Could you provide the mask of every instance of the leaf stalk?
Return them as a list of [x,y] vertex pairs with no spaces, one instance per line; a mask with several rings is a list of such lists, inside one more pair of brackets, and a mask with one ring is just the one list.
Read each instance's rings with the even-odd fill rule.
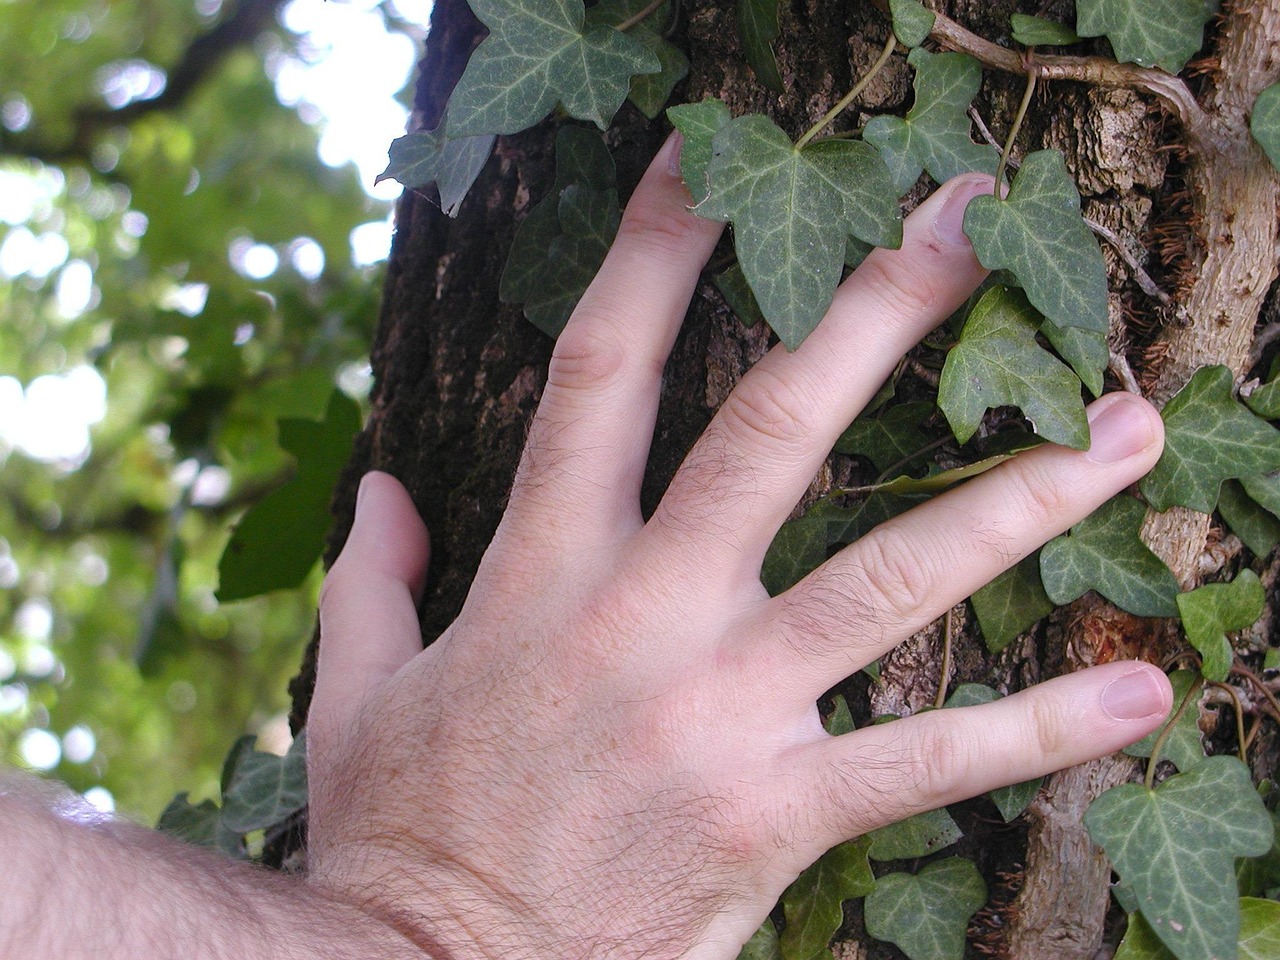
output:
[[885,66],[896,47],[896,38],[891,29],[886,43],[879,56],[868,71],[848,93],[816,123],[806,131],[796,143],[796,150],[801,149],[826,127],[856,99]]
[[615,28],[621,32],[625,32],[648,18],[658,11],[669,0],[654,0],[643,9],[631,17],[619,23]]
[[1166,724],[1153,744],[1144,779],[1144,787],[1149,790],[1153,789],[1155,772],[1160,758],[1160,753],[1176,725],[1186,711],[1193,699],[1200,691],[1204,680],[1198,676],[1191,684],[1174,714]]
[[995,196],[1000,199],[1005,174],[1016,138],[1027,115],[1038,83],[1039,69],[1035,64],[1028,64],[1027,81],[1022,99],[1005,143],[995,175]]

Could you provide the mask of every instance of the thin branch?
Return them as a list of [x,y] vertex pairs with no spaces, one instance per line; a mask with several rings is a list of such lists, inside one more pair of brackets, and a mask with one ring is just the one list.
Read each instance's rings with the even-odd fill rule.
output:
[[1109,351],[1109,359],[1108,368],[1117,378],[1125,391],[1141,396],[1141,389],[1129,363],[1123,354],[1113,351]]
[[1147,294],[1166,306],[1172,303],[1172,298],[1157,285],[1129,250],[1127,246],[1116,233],[1104,225],[1087,217],[1082,217],[1086,225],[1097,235],[1108,241],[1128,266],[1140,288]]
[[636,14],[617,25],[616,29],[622,32],[624,32],[642,22],[654,13],[668,1],[666,0],[653,0],[647,6]]
[[942,659],[940,676],[934,706],[941,709],[945,703],[948,684],[948,675],[951,670],[953,634],[953,616],[954,608],[947,611],[944,617]]

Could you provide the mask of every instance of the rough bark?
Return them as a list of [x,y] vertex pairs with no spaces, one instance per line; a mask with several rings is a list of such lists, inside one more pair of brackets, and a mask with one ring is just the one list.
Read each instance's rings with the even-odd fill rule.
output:
[[[1109,70],[1097,57],[1046,60],[1044,85],[1016,154],[1049,145],[1063,150],[1085,196],[1086,214],[1115,237],[1104,246],[1111,278],[1111,343],[1156,400],[1168,399],[1200,364],[1223,363],[1244,374],[1252,335],[1276,273],[1278,183],[1247,136],[1246,114],[1258,90],[1280,78],[1280,0],[1241,1],[1224,9],[1196,90],[1151,71]],[[433,566],[421,618],[427,640],[453,619],[502,510],[526,426],[542,389],[551,342],[496,297],[498,278],[516,223],[551,184],[554,122],[503,139],[456,221],[443,217],[428,191],[403,198],[372,359],[376,377],[371,416],[334,501],[337,520],[327,556],[332,560],[346,536],[359,475],[373,466],[403,479],[433,532]],[[962,852],[976,859],[993,889],[993,904],[973,921],[975,951],[1013,958],[1092,958],[1105,941],[1110,869],[1081,826],[1082,812],[1100,791],[1133,775],[1133,763],[1118,756],[1057,775],[1017,827],[992,827],[992,810],[978,802],[958,814],[968,834]],[[802,131],[848,89],[884,43],[888,21],[871,3],[784,2],[778,56],[789,94],[779,98],[756,83],[738,45],[733,0],[681,5],[673,36],[693,63],[678,98],[721,97],[735,113],[763,110],[793,134]],[[1056,673],[1131,655],[1162,662],[1181,642],[1165,624],[1131,617],[1088,597],[1056,614],[998,656],[991,657],[964,606],[953,611],[951,684],[976,680],[1010,692]],[[765,330],[743,328],[708,283],[700,289],[667,369],[644,501],[650,509],[688,447],[736,382],[769,345]],[[934,700],[940,680],[941,628],[935,624],[886,659],[880,684],[856,677],[842,686],[859,717],[914,711]],[[415,125],[431,129],[481,30],[463,0],[437,0],[416,100]],[[1172,510],[1150,522],[1150,541],[1187,585],[1203,574],[1209,518]],[[995,137],[1003,138],[1021,90],[1020,61],[998,46],[975,52],[991,65],[977,107]],[[625,106],[609,133],[624,199],[663,136],[664,128]],[[972,35],[1004,41],[1011,11],[1069,15],[1071,5],[957,0],[931,4]],[[856,105],[869,115],[910,106],[910,75],[899,57]],[[894,948],[867,939],[852,915],[838,956],[900,957]],[[811,497],[850,476],[850,462],[834,457],[811,487]],[[309,697],[314,649],[295,686],[295,724],[301,724]],[[1169,294],[1167,305],[1139,291],[1140,270]],[[941,22],[937,36],[950,47],[969,42]]]

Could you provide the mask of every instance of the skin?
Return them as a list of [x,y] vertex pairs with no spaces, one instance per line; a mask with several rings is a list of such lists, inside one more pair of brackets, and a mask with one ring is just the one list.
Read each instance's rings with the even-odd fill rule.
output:
[[[425,651],[414,607],[427,570],[428,536],[405,490],[389,475],[371,472],[362,483],[353,530],[322,591],[320,665],[309,725],[310,875],[304,884],[248,871],[118,827],[76,825],[0,785],[0,846],[17,866],[0,874],[0,953],[35,958],[170,956],[179,930],[183,957],[404,956],[478,960],[591,957],[732,960],[791,880],[831,845],[909,815],[1110,753],[1148,734],[1167,714],[1172,694],[1162,672],[1147,663],[1113,663],[1055,679],[988,705],[927,713],[833,738],[822,729],[814,702],[826,689],[883,654],[1152,468],[1162,448],[1161,419],[1140,397],[1111,394],[1090,407],[1094,446],[1085,452],[1042,446],[882,526],[773,599],[758,581],[764,551],[842,431],[909,348],[960,305],[985,275],[958,227],[968,199],[993,187],[989,177],[952,180],[909,217],[901,251],[876,251],[840,289],[826,319],[794,354],[776,348],[747,374],[689,455],[651,519],[641,517],[639,493],[666,357],[721,228],[689,213],[671,140],[634,193],[612,251],[559,340],[507,511],[457,621]],[[112,916],[110,945],[75,925],[47,923],[49,904],[76,902],[78,917]],[[50,845],[93,872],[41,869]]]

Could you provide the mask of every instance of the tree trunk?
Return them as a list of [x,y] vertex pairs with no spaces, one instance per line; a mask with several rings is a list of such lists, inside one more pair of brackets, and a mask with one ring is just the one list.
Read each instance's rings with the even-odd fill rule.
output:
[[[1197,95],[1206,118],[1192,131],[1166,114],[1150,94],[1064,82],[1043,86],[1014,156],[1048,145],[1063,150],[1085,196],[1085,214],[1114,233],[1125,254],[1104,243],[1111,278],[1112,349],[1131,363],[1138,379],[1159,403],[1173,394],[1199,365],[1224,362],[1243,375],[1256,321],[1275,312],[1277,178],[1255,164],[1244,118],[1258,91],[1280,78],[1280,0],[1239,0],[1212,26]],[[372,361],[376,378],[370,418],[337,493],[328,560],[339,551],[350,522],[358,477],[373,466],[402,478],[431,528],[434,560],[421,620],[428,642],[454,618],[501,514],[527,425],[541,392],[552,342],[497,296],[498,280],[517,222],[551,188],[554,121],[521,134],[498,139],[495,154],[454,221],[440,213],[432,193],[407,192],[402,200]],[[1110,869],[1081,826],[1082,811],[1101,791],[1133,775],[1132,762],[1117,756],[1057,775],[1020,822],[993,825],[988,807],[961,808],[965,849],[987,876],[993,900],[971,925],[972,948],[982,954],[1020,958],[1092,958],[1106,939]],[[675,102],[720,96],[735,114],[761,110],[796,135],[850,88],[884,44],[888,28],[886,15],[868,2],[784,1],[778,59],[789,93],[779,98],[757,83],[740,50],[732,0],[680,4],[673,40],[690,55],[691,71]],[[932,701],[939,682],[982,682],[1008,692],[1057,673],[1128,655],[1162,662],[1179,644],[1165,624],[1129,616],[1090,596],[1059,611],[993,658],[963,607],[953,612],[953,674],[940,679],[941,629],[926,630],[886,659],[879,685],[858,677],[841,686],[863,722],[881,712],[911,712]],[[765,329],[743,327],[708,282],[699,289],[668,366],[644,499],[650,510],[686,451],[738,379],[770,345]],[[482,30],[463,0],[437,0],[415,105],[415,127],[431,129]],[[1150,523],[1150,541],[1188,587],[1203,575],[1207,541],[1221,536],[1204,516],[1175,509]],[[667,130],[625,105],[608,134],[625,199]],[[1009,12],[1044,13],[1045,4],[953,0],[931,4],[982,37],[1006,42]],[[1003,140],[1021,94],[1023,78],[988,69],[977,109],[995,137]],[[911,105],[911,76],[899,55],[858,101],[868,113],[903,112]],[[844,956],[900,957],[893,947],[866,939],[858,916],[848,917]],[[306,715],[314,650],[295,685],[295,725]],[[814,480],[814,496],[850,472],[838,456]],[[1139,290],[1136,263],[1172,298],[1166,306]],[[1051,2],[1049,12],[1070,15],[1070,4]]]

